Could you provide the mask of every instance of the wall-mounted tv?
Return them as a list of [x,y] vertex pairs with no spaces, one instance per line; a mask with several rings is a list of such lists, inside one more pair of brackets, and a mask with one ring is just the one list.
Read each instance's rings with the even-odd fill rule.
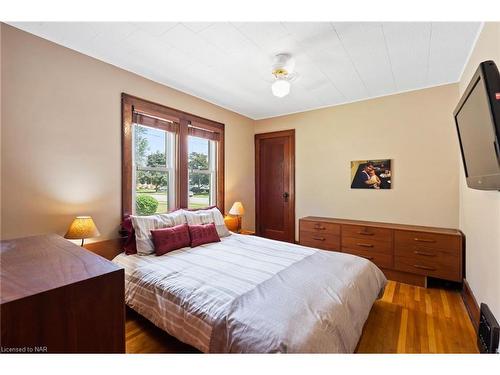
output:
[[493,61],[485,61],[480,64],[472,79],[458,104],[454,112],[455,121],[459,139],[466,177],[467,185],[471,188],[485,190],[500,190],[500,75],[496,65]]

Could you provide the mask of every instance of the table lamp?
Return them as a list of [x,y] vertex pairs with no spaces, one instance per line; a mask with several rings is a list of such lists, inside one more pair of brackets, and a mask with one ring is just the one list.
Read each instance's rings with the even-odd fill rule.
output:
[[64,237],[67,239],[81,239],[81,246],[83,247],[84,243],[84,239],[96,237],[101,236],[91,216],[77,216],[70,225]]
[[243,206],[241,202],[238,201],[233,204],[229,212],[229,214],[237,217],[238,219],[237,233],[240,233],[241,229],[241,218],[244,214],[245,211]]

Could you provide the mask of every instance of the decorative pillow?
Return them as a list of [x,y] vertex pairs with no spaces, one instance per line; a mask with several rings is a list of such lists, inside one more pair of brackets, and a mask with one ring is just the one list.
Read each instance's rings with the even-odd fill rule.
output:
[[214,222],[216,226],[217,231],[219,235],[219,237],[226,237],[230,235],[230,233],[228,229],[225,224],[223,215],[222,214],[217,207],[213,207],[206,210],[212,212],[214,218]]
[[189,232],[191,240],[191,247],[194,247],[209,243],[220,242],[220,239],[218,234],[214,222],[209,224],[201,225],[189,225]]
[[154,230],[151,230],[152,238],[155,248],[155,252],[157,256],[163,255],[171,251],[179,249],[185,247],[189,247],[191,242],[189,229],[187,224],[182,224],[176,226]]
[[167,214],[160,214],[159,216],[165,221],[171,223],[172,226],[175,226],[187,223],[185,215],[183,211],[181,210],[177,210],[171,212]]
[[141,255],[149,255],[155,253],[154,246],[152,241],[151,230],[154,230],[171,226],[173,226],[171,220],[167,218],[162,217],[159,215],[141,216],[137,216],[131,215],[132,225],[135,231],[137,253]]
[[194,211],[187,210],[183,210],[187,221],[188,225],[200,225],[205,224],[214,223],[219,237],[225,237],[230,235],[230,233],[225,225],[223,216],[220,212],[217,207],[210,207],[206,209],[201,209]]
[[126,238],[124,242],[123,249],[126,255],[130,255],[138,253],[137,252],[135,233],[130,216],[127,216],[124,220],[121,225],[122,230],[126,233]]

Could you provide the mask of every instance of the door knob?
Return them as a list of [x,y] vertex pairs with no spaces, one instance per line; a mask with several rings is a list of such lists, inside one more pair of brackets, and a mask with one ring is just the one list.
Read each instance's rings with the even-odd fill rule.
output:
[[289,196],[289,193],[288,192],[284,192],[283,195],[283,196],[286,200]]

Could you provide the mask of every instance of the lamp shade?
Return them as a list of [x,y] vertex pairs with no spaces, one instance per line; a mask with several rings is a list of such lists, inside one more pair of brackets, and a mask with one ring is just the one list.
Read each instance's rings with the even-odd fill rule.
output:
[[98,237],[100,234],[93,220],[90,216],[77,216],[73,221],[69,227],[64,237],[68,239],[83,239],[87,238]]
[[233,204],[229,212],[230,216],[231,215],[243,216],[245,212],[244,208],[241,202],[238,201]]

